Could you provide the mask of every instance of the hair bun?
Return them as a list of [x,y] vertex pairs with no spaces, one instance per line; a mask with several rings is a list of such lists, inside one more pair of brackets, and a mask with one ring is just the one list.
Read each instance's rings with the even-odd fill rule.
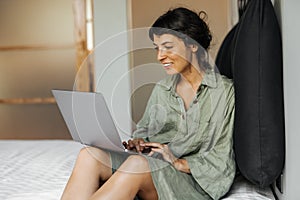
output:
[[208,20],[207,19],[207,13],[204,11],[200,11],[198,15],[200,19],[202,19],[204,21]]

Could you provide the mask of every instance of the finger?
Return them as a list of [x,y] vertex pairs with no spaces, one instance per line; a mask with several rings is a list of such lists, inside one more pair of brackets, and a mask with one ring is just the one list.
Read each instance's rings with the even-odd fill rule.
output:
[[141,152],[145,149],[145,146],[143,144],[145,143],[144,140],[139,140],[139,144],[138,142],[139,146],[139,148]]
[[158,148],[152,148],[148,155],[148,156],[152,156],[155,152],[156,153],[162,154],[162,150]]
[[128,149],[132,150],[134,147],[133,141],[132,140],[128,140]]
[[151,148],[151,152],[155,153],[156,152],[162,154],[163,153],[163,149],[159,148]]
[[159,148],[163,148],[163,145],[159,143],[153,142],[147,142],[142,144],[143,146],[152,147]]
[[140,147],[137,143],[137,145],[135,147],[138,153],[139,152],[140,153],[141,152]]
[[140,144],[140,142],[141,141],[137,140],[135,142],[135,147],[138,153],[141,153],[142,152]]
[[151,156],[150,157],[154,154],[154,151],[152,151],[148,153],[147,156]]
[[122,143],[126,150],[128,147],[128,145],[126,141],[123,141]]
[[139,142],[139,144],[142,144],[146,142],[142,139],[140,139]]

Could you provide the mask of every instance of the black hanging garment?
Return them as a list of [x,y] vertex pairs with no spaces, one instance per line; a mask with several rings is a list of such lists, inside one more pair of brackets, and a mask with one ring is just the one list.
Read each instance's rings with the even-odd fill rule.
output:
[[284,116],[283,93],[282,54],[281,33],[272,3],[268,0],[249,0],[246,8],[237,25],[226,37],[217,55],[216,63],[221,73],[234,79],[236,105],[234,132],[234,145],[237,165],[243,176],[252,182],[262,187],[267,186],[274,182],[281,173],[284,167],[285,151]]

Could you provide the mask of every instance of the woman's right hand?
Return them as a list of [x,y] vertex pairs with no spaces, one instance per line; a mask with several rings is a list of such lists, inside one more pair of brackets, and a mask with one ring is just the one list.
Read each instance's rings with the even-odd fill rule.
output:
[[135,152],[142,153],[144,151],[145,147],[146,146],[143,146],[139,145],[145,143],[144,139],[140,138],[135,138],[137,139],[128,140],[127,145],[127,149],[130,150],[137,151]]

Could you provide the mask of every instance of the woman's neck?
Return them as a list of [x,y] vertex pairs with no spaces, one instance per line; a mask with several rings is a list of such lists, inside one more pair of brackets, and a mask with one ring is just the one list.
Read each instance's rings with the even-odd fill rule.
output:
[[180,74],[181,78],[180,80],[181,84],[185,85],[187,84],[196,92],[198,89],[203,79],[203,72],[201,71],[199,66],[196,67],[191,65],[188,70]]

